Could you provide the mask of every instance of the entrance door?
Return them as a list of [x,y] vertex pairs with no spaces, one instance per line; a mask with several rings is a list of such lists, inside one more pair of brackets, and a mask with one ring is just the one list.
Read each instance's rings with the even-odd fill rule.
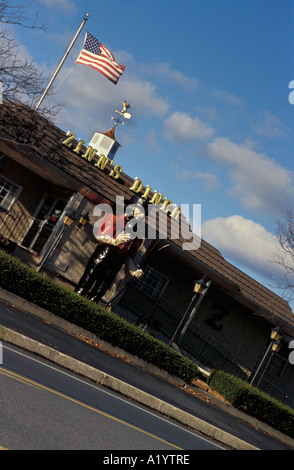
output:
[[67,205],[67,201],[61,200],[52,196],[47,195],[45,199],[42,203],[30,228],[24,238],[21,244],[23,246],[38,254],[40,254],[42,250],[52,233],[60,217],[63,212],[66,205]]

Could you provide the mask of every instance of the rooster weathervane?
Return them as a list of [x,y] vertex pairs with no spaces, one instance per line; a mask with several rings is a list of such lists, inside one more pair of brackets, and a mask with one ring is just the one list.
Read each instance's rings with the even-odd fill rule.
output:
[[129,119],[131,118],[131,114],[130,114],[126,111],[130,108],[130,104],[129,104],[125,101],[121,104],[123,104],[123,107],[121,111],[115,110],[116,113],[119,113],[119,117],[117,118],[111,117],[112,120],[116,121],[115,125],[116,127],[119,123],[123,125],[125,124],[125,123],[121,121],[121,118]]

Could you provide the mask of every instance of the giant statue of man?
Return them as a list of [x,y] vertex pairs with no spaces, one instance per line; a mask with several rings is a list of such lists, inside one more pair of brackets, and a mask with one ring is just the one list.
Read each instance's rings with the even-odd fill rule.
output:
[[123,264],[127,265],[132,275],[138,277],[142,275],[143,271],[134,265],[134,259],[140,248],[144,240],[141,233],[134,233],[134,225],[145,217],[145,211],[142,203],[147,203],[139,199],[136,203],[131,204],[122,215],[118,216],[111,214],[106,215],[96,237],[98,244],[93,254],[88,262],[85,270],[76,288],[76,292],[80,295],[86,296],[92,300],[98,302],[110,287]]

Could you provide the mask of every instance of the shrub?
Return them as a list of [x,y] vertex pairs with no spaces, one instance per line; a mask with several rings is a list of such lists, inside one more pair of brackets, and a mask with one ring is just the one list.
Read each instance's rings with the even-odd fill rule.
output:
[[43,274],[36,272],[16,258],[0,250],[0,287],[5,289],[91,332],[101,339],[147,361],[188,382],[199,375],[197,366],[192,361],[178,353],[160,341],[120,317],[114,313],[107,310],[98,304],[79,296],[74,292],[58,284]]

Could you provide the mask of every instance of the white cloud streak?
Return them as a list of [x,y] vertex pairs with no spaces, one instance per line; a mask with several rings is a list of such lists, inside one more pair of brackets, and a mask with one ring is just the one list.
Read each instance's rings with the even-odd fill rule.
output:
[[244,102],[238,97],[227,91],[222,90],[218,90],[211,94],[217,101],[227,104],[231,106],[243,107],[244,106]]
[[163,134],[168,141],[172,143],[183,144],[189,143],[199,139],[204,139],[211,136],[213,133],[213,129],[204,122],[197,117],[192,118],[186,113],[175,111],[171,116],[167,118],[163,124]]
[[198,81],[195,78],[186,76],[181,72],[177,70],[172,68],[169,63],[163,62],[165,63],[157,63],[151,66],[145,67],[144,65],[144,70],[147,75],[152,71],[152,77],[170,82],[175,84],[178,86],[191,92],[196,89],[199,85]]
[[207,145],[206,151],[206,155],[221,164],[229,166],[228,173],[234,185],[228,188],[228,193],[234,197],[240,198],[243,207],[249,210],[269,211],[271,213],[281,213],[285,210],[291,208],[293,203],[294,192],[293,175],[291,171],[285,169],[266,155],[255,151],[249,144],[236,144],[225,138],[215,138],[214,141]]
[[202,237],[211,244],[220,250],[220,251],[225,258],[262,276],[262,277],[270,279],[270,275],[277,276],[281,276],[281,268],[272,261],[277,253],[277,241],[275,236],[267,231],[262,225],[238,215],[235,215],[227,218],[218,217],[214,219],[204,222],[202,226]]
[[70,0],[40,0],[40,2],[47,6],[47,7],[56,9],[56,7],[60,9],[73,12],[77,11],[77,8],[74,2]]
[[210,172],[206,172],[200,171],[193,172],[186,169],[182,169],[178,171],[178,168],[174,166],[175,167],[173,168],[177,170],[177,175],[178,179],[185,181],[197,180],[198,178],[203,183],[206,190],[209,191],[213,191],[217,188],[219,187],[219,181],[218,177],[214,174]]
[[278,117],[274,115],[269,111],[265,110],[260,113],[255,120],[251,122],[251,127],[254,132],[258,135],[268,138],[289,138],[291,132],[289,128],[285,125],[282,122]]

